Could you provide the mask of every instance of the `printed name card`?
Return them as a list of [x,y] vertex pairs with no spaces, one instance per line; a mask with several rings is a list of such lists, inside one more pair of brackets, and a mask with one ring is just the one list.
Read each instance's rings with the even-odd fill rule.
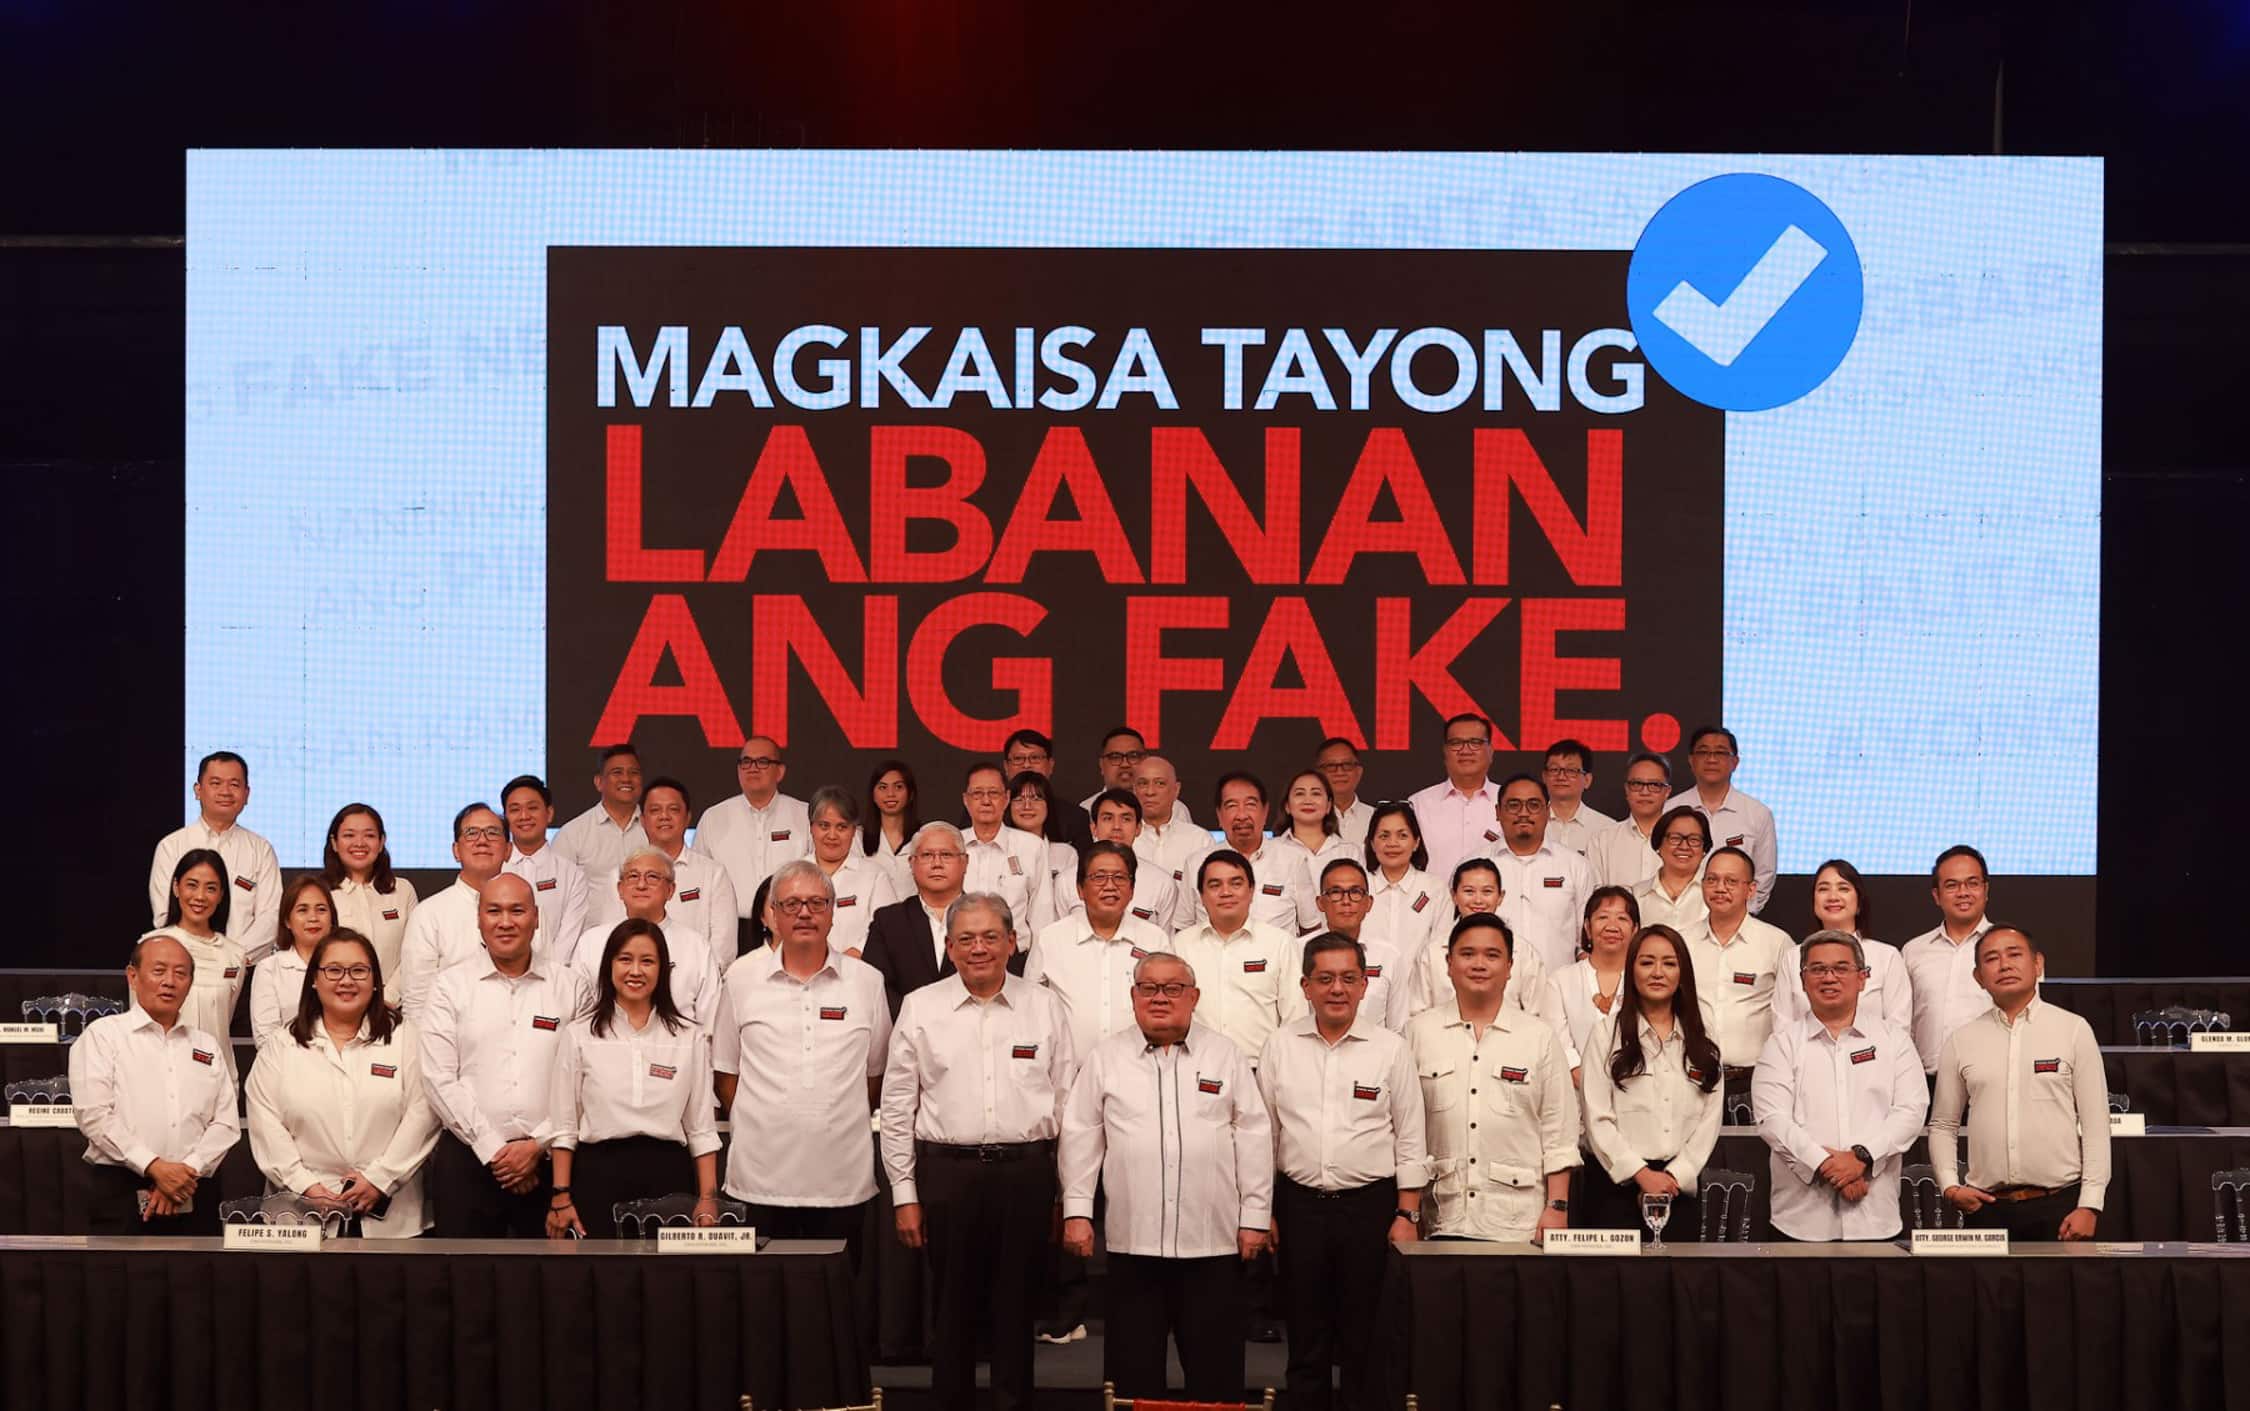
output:
[[322,1244],[322,1227],[317,1224],[281,1225],[231,1222],[223,1228],[223,1250],[252,1250],[266,1252],[286,1252],[317,1253]]
[[1642,1248],[1639,1232],[1631,1229],[1549,1229],[1542,1237],[1544,1251],[1550,1254],[1582,1256],[1637,1256]]
[[8,1123],[13,1128],[46,1128],[73,1129],[77,1126],[74,1107],[67,1103],[11,1103],[8,1109]]
[[2111,1112],[2109,1116],[2110,1131],[2113,1136],[2146,1136],[2146,1113],[2121,1113]]
[[2191,1052],[2223,1052],[2250,1051],[2250,1031],[2238,1032],[2200,1032],[2189,1035],[2189,1048]]
[[1925,1230],[1918,1229],[1912,1233],[1911,1248],[1915,1255],[1956,1255],[1979,1256],[2004,1255],[2008,1252],[2008,1236],[2006,1230],[1975,1230],[1961,1229]]
[[54,1021],[39,1022],[14,1022],[0,1023],[0,1044],[52,1044],[60,1041],[59,1026]]
[[658,1253],[730,1253],[753,1254],[758,1252],[755,1226],[680,1227],[667,1225],[659,1228],[657,1236]]

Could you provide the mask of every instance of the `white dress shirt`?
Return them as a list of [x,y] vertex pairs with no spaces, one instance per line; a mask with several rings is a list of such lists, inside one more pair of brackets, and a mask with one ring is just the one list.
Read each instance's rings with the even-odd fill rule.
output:
[[1247,1057],[1221,1034],[1195,1022],[1180,1042],[1163,1047],[1151,1044],[1137,1027],[1109,1036],[1082,1060],[1063,1114],[1060,1165],[1065,1218],[1093,1218],[1097,1185],[1107,1196],[1105,1247],[1112,1253],[1175,1258],[1233,1257],[1238,1252],[1238,1231],[1270,1228],[1274,1150],[1271,1119]]
[[85,1138],[84,1160],[90,1164],[120,1166],[142,1175],[153,1160],[163,1159],[188,1165],[201,1177],[213,1176],[239,1136],[235,1083],[218,1057],[223,1042],[207,1031],[177,1021],[168,1032],[138,1006],[92,1021],[69,1047],[68,1070],[77,1125]]
[[410,1238],[423,1232],[432,1223],[422,1197],[421,1167],[436,1145],[440,1127],[421,1076],[419,1043],[410,1025],[398,1024],[387,1042],[371,1042],[364,1020],[359,1034],[339,1050],[323,1025],[316,1024],[311,1042],[303,1046],[287,1033],[261,1051],[246,1088],[250,1150],[272,1190],[300,1195],[316,1184],[339,1194],[346,1174],[356,1170],[391,1200],[383,1217],[362,1216],[362,1234],[372,1238]]
[[1122,917],[1113,938],[1099,937],[1082,911],[1044,927],[1034,938],[1025,962],[1023,979],[1049,987],[1061,1001],[1071,1029],[1073,1054],[1087,1054],[1104,1038],[1135,1025],[1131,988],[1134,966],[1146,954],[1171,950],[1166,937],[1156,926],[1129,913]]
[[1461,794],[1448,779],[1417,792],[1410,799],[1428,856],[1430,873],[1448,887],[1454,866],[1468,858],[1482,855],[1503,841],[1497,820],[1498,789],[1488,777],[1473,794]]
[[1943,1044],[1929,1123],[1932,1164],[1941,1191],[1959,1184],[1958,1136],[1965,1102],[1968,1116],[1968,1184],[1988,1191],[2003,1185],[2039,1186],[2053,1190],[2079,1184],[2079,1207],[2102,1210],[2112,1171],[2105,1072],[2099,1043],[2086,1019],[2048,1004],[2036,997],[2012,1025],[1997,1005],[1953,1032]]
[[1693,786],[1667,800],[1666,811],[1684,806],[1693,808],[1707,819],[1711,834],[1711,851],[1730,846],[1743,849],[1752,859],[1756,889],[1750,908],[1753,914],[1761,912],[1772,892],[1777,872],[1777,845],[1774,819],[1769,809],[1757,799],[1732,788],[1716,809],[1703,805],[1698,789]]
[[673,1031],[652,1010],[644,1027],[635,1030],[621,1007],[612,1010],[606,1036],[594,1034],[591,1015],[581,1012],[565,1026],[553,1069],[550,1099],[554,1148],[567,1150],[588,1144],[642,1137],[680,1144],[694,1157],[718,1151],[721,1144],[716,1128],[710,1045],[704,1032],[691,1025]]
[[[717,944],[722,937],[728,961],[733,958],[739,912],[729,873],[716,860],[695,849],[685,847],[673,861],[674,893],[666,907],[667,917],[676,919]],[[613,871],[588,879],[587,927],[605,935],[628,914],[618,890],[619,875]]]
[[[452,967],[473,960],[481,961],[486,954],[477,920],[480,901],[479,891],[457,877],[451,885],[419,904],[409,919],[399,962],[398,985],[403,1013],[410,1019],[419,1019],[437,977]],[[556,938],[538,932],[535,937],[535,955],[547,951]]]
[[1043,906],[1050,867],[1046,841],[1002,823],[990,839],[980,839],[972,827],[962,830],[968,856],[964,892],[996,893],[1007,902],[1022,934],[1028,934],[1024,924]]
[[1597,837],[1615,824],[1616,820],[1581,802],[1572,816],[1566,819],[1550,810],[1545,840],[1590,859],[1590,852]]
[[1020,949],[1025,949],[1036,932],[1082,904],[1078,897],[1076,876],[1078,859],[1076,849],[1068,843],[1051,841],[1047,843],[1047,870],[1036,912],[1030,917],[1019,915],[1014,918]]
[[1370,870],[1368,877],[1370,904],[1364,928],[1398,939],[1412,950],[1419,950],[1418,941],[1432,934],[1436,917],[1445,916],[1449,930],[1453,914],[1450,895],[1430,873],[1409,866],[1395,883],[1385,877],[1379,867]]
[[1297,879],[1295,930],[1301,934],[1325,928],[1317,903],[1321,872],[1331,862],[1340,858],[1358,863],[1362,851],[1338,835],[1324,835],[1318,850],[1309,848],[1291,833],[1284,832],[1268,839],[1260,852],[1252,858],[1261,896],[1269,895],[1268,869],[1285,866],[1292,870]]
[[149,875],[149,894],[153,928],[163,928],[169,907],[173,878],[180,857],[194,849],[215,849],[227,864],[230,905],[225,933],[238,938],[246,963],[253,964],[273,948],[277,934],[282,880],[275,853],[268,840],[238,823],[221,834],[212,831],[200,817],[166,836],[156,845]]
[[1366,987],[1361,1000],[1361,1014],[1393,1032],[1402,1032],[1413,1011],[1413,980],[1415,964],[1421,949],[1421,930],[1415,929],[1412,941],[1402,941],[1363,922],[1357,937],[1363,950]]
[[589,878],[604,872],[615,872],[629,851],[649,844],[637,805],[629,821],[621,828],[598,798],[593,806],[561,827],[548,847],[559,853],[561,858],[574,864]]
[[[835,894],[829,943],[839,950],[852,954],[864,949],[873,913],[882,906],[889,905],[912,893],[899,893],[889,872],[876,860],[861,854],[849,855],[829,877]],[[722,948],[731,954],[733,947],[731,928]]]
[[1943,1044],[1957,1029],[1994,1009],[1990,996],[1977,984],[1975,973],[1976,946],[1991,928],[1990,919],[1980,918],[1971,934],[1958,944],[1950,939],[1941,925],[1908,941],[1900,950],[1912,994],[1912,1026],[1917,1050],[1923,1055],[1926,1072],[1937,1073]]
[[248,966],[242,949],[227,936],[216,934],[209,939],[197,938],[176,925],[151,933],[176,939],[188,952],[194,964],[192,987],[180,1010],[180,1022],[218,1037],[220,1060],[231,1080],[240,1081],[232,1041],[233,1014],[248,983]]
[[1723,1063],[1729,1067],[1753,1067],[1773,1029],[1777,991],[1786,987],[1802,995],[1796,947],[1783,930],[1746,914],[1733,936],[1722,942],[1707,926],[1687,940],[1699,998],[1708,1006],[1714,1020],[1711,1036],[1720,1047]]
[[418,893],[405,876],[395,876],[391,893],[378,892],[371,882],[362,883],[347,877],[331,889],[335,902],[335,927],[354,930],[370,940],[385,977],[385,1000],[395,1004],[400,993],[400,968],[405,934],[411,915],[418,903]]
[[1199,906],[1199,891],[1196,878],[1196,869],[1202,858],[1218,845],[1210,832],[1196,825],[1183,804],[1175,803],[1171,818],[1161,826],[1145,820],[1132,846],[1145,865],[1152,863],[1171,875],[1180,893],[1181,906],[1191,914],[1181,917],[1170,930],[1189,925]]
[[1424,1011],[1409,1023],[1406,1035],[1423,1093],[1430,1174],[1425,1237],[1450,1236],[1512,1242],[1528,1242],[1546,1204],[1546,1175],[1579,1166],[1580,1108],[1561,1041],[1549,1026],[1503,1005],[1495,1022],[1479,1037],[1456,1009]]
[[[511,846],[510,857],[501,870],[523,877],[532,884],[539,917],[539,934],[551,954],[555,945],[581,935],[591,923],[590,908],[592,904],[587,873],[575,862],[563,855],[552,842],[527,855]],[[614,877],[611,894],[614,901]]]
[[[1859,998],[1859,1011],[1864,1015],[1875,1015],[1911,1039],[1914,1007],[1910,978],[1900,952],[1889,944],[1862,937],[1861,945],[1870,973]],[[1799,967],[1802,956],[1801,942],[1779,961],[1772,1005],[1774,1028],[1795,1023],[1812,1015]]]
[[1689,878],[1677,898],[1670,896],[1658,874],[1653,871],[1633,889],[1642,927],[1659,924],[1670,926],[1691,943],[1708,928],[1708,909],[1704,898],[1700,868]]
[[[714,945],[699,931],[676,920],[667,909],[666,918],[659,922],[671,963],[670,987],[676,1009],[696,1027],[708,1032],[716,1017],[720,984],[725,967]],[[582,991],[590,997],[598,992],[600,959],[616,922],[589,931],[575,942],[569,967],[579,976]]]
[[1276,1026],[1306,1011],[1301,982],[1301,942],[1291,934],[1251,918],[1239,932],[1224,936],[1209,922],[1175,935],[1171,947],[1193,970],[1200,995],[1195,1012],[1197,1022],[1232,1040],[1252,1066]]
[[1657,872],[1661,861],[1651,843],[1651,836],[1629,815],[1599,831],[1590,842],[1586,856],[1598,886],[1623,886],[1630,890]]
[[[1537,949],[1519,940],[1514,950],[1509,981],[1503,992],[1503,1006],[1537,1019],[1553,1030],[1574,1066],[1577,1056],[1570,1045],[1568,1020],[1551,977]],[[1433,1009],[1457,1013],[1456,992],[1449,973],[1447,947],[1452,923],[1449,919],[1446,930],[1425,946],[1413,963],[1408,1008],[1411,1016]]]
[[918,1203],[916,1142],[956,1145],[1013,1144],[1057,1139],[1076,1066],[1070,1022],[1052,991],[1019,976],[1003,975],[1002,989],[988,1000],[978,1001],[957,973],[907,995],[889,1041],[882,1105],[882,1152],[895,1206]]
[[812,856],[810,817],[805,802],[778,791],[764,808],[755,807],[740,793],[704,811],[694,836],[695,848],[721,862],[729,875],[739,918],[746,918],[759,885],[787,862]]
[[[1771,1219],[1776,1229],[1800,1241],[1891,1239],[1901,1228],[1898,1186],[1902,1155],[1920,1135],[1930,1100],[1923,1070],[1904,1027],[1894,1027],[1868,1011],[1863,997],[1857,1021],[1835,1036],[1814,1016],[1777,1025],[1756,1066],[1751,1091],[1759,1134],[1770,1149]],[[1863,1145],[1876,1160],[1866,1197],[1852,1203],[1816,1174],[1831,1148],[1847,1150]]]
[[1504,842],[1488,853],[1497,866],[1503,891],[1500,913],[1514,931],[1519,950],[1527,945],[1537,948],[1548,974],[1558,973],[1576,961],[1586,899],[1595,886],[1591,869],[1582,856],[1548,837],[1531,855],[1517,855]]
[[[880,841],[874,850],[869,850],[862,841],[859,853],[880,869],[890,880],[897,897],[901,899],[915,891],[907,851],[914,837],[910,832],[901,842],[897,851],[891,850],[886,840]],[[738,888],[738,903],[742,900]]]
[[1605,986],[1589,957],[1575,962],[1569,968],[1550,978],[1548,984],[1561,1015],[1561,1022],[1556,1028],[1574,1067],[1580,1067],[1585,1061],[1588,1045],[1597,1026],[1609,1017],[1596,1001],[1601,993],[1609,995],[1613,1012],[1624,980],[1622,973]]
[[1331,1192],[1352,1190],[1391,1178],[1401,1190],[1418,1190],[1427,1183],[1423,1098],[1411,1051],[1403,1038],[1362,1012],[1342,1037],[1333,1044],[1320,1034],[1314,1014],[1303,1014],[1274,1032],[1262,1052],[1255,1078],[1274,1121],[1277,1172],[1300,1185]]
[[420,1036],[422,1074],[439,1121],[487,1166],[507,1142],[528,1138],[546,1147],[552,1140],[552,1077],[562,1029],[582,1007],[583,994],[577,976],[566,968],[548,966],[536,957],[523,976],[504,976],[489,959],[446,969],[431,987],[423,1015],[414,1022]]
[[1724,1084],[1720,1074],[1711,1074],[1708,1092],[1685,1057],[1685,1028],[1675,1021],[1670,1039],[1661,1041],[1644,1018],[1640,1035],[1643,1071],[1620,1086],[1611,1079],[1611,1064],[1617,1049],[1617,1017],[1608,1015],[1590,1033],[1581,1064],[1587,1144],[1611,1181],[1622,1184],[1652,1161],[1667,1160],[1666,1171],[1687,1195],[1695,1195],[1698,1177],[1715,1145],[1722,1119]]
[[880,972],[831,946],[820,970],[805,980],[786,971],[779,948],[758,949],[741,956],[726,971],[712,1039],[715,1072],[738,1075],[725,1184],[729,1196],[756,1204],[830,1208],[863,1203],[876,1193],[868,1080],[883,1075],[892,1022]]
[[254,968],[250,986],[250,1025],[255,1048],[261,1053],[277,1036],[288,1042],[294,1043],[283,1030],[297,1017],[308,970],[308,958],[292,948],[276,951]]
[[1351,855],[1356,859],[1363,858],[1366,835],[1371,823],[1374,807],[1363,798],[1356,798],[1347,809],[1331,810],[1338,823],[1338,834],[1351,850]]

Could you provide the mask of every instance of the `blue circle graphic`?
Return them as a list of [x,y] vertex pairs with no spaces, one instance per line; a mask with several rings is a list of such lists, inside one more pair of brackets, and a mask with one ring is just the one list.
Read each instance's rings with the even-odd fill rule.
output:
[[1830,208],[1803,188],[1777,177],[1744,173],[1709,178],[1678,193],[1648,222],[1632,254],[1626,283],[1630,323],[1650,366],[1670,385],[1696,402],[1731,411],[1761,411],[1797,400],[1823,384],[1843,361],[1856,335],[1865,302],[1862,270],[1854,242]]

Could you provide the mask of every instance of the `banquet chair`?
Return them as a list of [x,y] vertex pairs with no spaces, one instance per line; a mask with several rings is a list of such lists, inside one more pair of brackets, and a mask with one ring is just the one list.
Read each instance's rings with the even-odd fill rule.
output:
[[69,1077],[66,1073],[44,1078],[25,1079],[6,1084],[4,1094],[6,1103],[11,1106],[19,1104],[71,1104],[72,1098]]
[[2116,1114],[2130,1112],[2130,1099],[2128,1094],[2111,1090],[2107,1095],[2107,1103],[2109,1112]]
[[1745,1092],[1724,1097],[1723,1122],[1729,1126],[1755,1126],[1754,1107],[1750,1095]]
[[1121,1398],[1115,1395],[1113,1383],[1105,1381],[1103,1385],[1103,1411],[1275,1411],[1275,1391],[1265,1387],[1261,1401],[1197,1402],[1174,1398],[1141,1397],[1137,1398]]
[[[657,1230],[666,1226],[682,1228],[692,1226],[697,1196],[683,1193],[618,1202],[612,1206],[612,1217],[620,1238],[654,1238]],[[722,1197],[716,1201],[719,1211],[717,1223],[722,1226],[740,1226],[748,1223],[748,1206],[742,1202]]]
[[1924,1163],[1904,1167],[1901,1172],[1900,1192],[1913,1230],[1961,1228],[1965,1226],[1965,1215],[1945,1201],[1932,1165]]
[[83,1032],[85,1025],[95,1019],[120,1013],[124,1008],[124,1001],[106,996],[69,992],[63,994],[35,996],[21,1002],[22,1017],[27,1022],[50,1022],[56,1024],[60,1042],[70,1043]]
[[293,1193],[278,1192],[269,1195],[246,1197],[221,1202],[219,1212],[222,1224],[260,1224],[280,1226],[316,1224],[322,1227],[323,1238],[331,1239],[343,1237],[351,1218],[344,1209],[315,1204]]
[[1700,1208],[1700,1238],[1707,1243],[1748,1242],[1755,1177],[1748,1173],[1721,1168],[1707,1168],[1698,1175],[1697,1191]]
[[2250,1210],[2246,1210],[2246,1196],[2250,1196],[2250,1167],[2214,1172],[2211,1179],[2217,1243],[2237,1243],[2250,1242]]
[[2231,1030],[2231,1016],[2225,1012],[2176,1005],[2165,1008],[2135,1012],[2131,1019],[2136,1042],[2142,1046],[2165,1047],[2185,1045],[2194,1032],[2226,1032]]

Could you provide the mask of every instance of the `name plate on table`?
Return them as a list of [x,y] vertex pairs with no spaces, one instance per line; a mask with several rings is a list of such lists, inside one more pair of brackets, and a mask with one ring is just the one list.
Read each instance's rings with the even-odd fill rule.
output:
[[1542,1237],[1542,1248],[1549,1254],[1581,1256],[1638,1256],[1642,1247],[1639,1232],[1635,1230],[1597,1229],[1549,1229]]
[[730,1253],[753,1254],[758,1252],[757,1234],[754,1226],[679,1227],[662,1225],[657,1232],[658,1253]]
[[1911,1249],[1915,1255],[1941,1255],[1981,1256],[2004,1255],[2008,1252],[2008,1236],[2005,1230],[1948,1229],[1944,1230],[1916,1230],[1912,1232]]
[[2113,1113],[2109,1113],[2109,1130],[2113,1136],[2146,1136],[2146,1113]]
[[77,1125],[72,1104],[38,1103],[18,1103],[8,1105],[8,1124],[14,1128],[40,1128],[75,1129]]
[[278,1225],[229,1222],[223,1228],[223,1250],[244,1250],[315,1253],[321,1248],[322,1228],[319,1224]]
[[2250,1031],[2238,1032],[2198,1032],[2189,1035],[2189,1051],[2194,1052],[2250,1052]]
[[0,1044],[52,1044],[60,1041],[59,1025],[51,1021],[39,1022],[14,1022],[0,1023]]

